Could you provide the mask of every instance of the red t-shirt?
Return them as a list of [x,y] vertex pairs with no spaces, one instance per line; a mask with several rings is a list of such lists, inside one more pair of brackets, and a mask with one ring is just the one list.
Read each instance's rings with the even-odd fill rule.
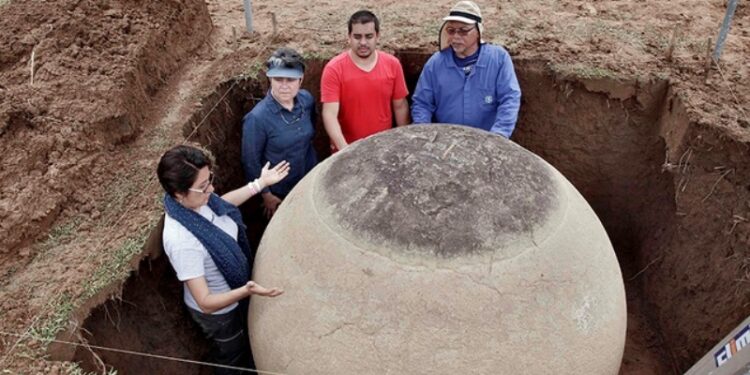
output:
[[349,143],[392,127],[392,100],[404,99],[408,93],[401,65],[397,58],[390,54],[377,50],[377,61],[375,67],[369,72],[365,72],[356,65],[346,50],[329,61],[323,71],[321,82],[321,102],[326,103],[338,102],[340,104],[338,118],[345,140]]

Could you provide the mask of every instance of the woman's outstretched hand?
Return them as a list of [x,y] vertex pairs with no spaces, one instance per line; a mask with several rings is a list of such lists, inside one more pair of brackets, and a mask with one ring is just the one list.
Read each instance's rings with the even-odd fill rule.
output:
[[282,161],[272,168],[270,168],[270,162],[267,162],[264,166],[261,171],[260,178],[259,178],[263,188],[270,186],[280,181],[285,178],[288,174],[290,169],[290,164],[286,161]]
[[258,295],[268,297],[275,297],[280,295],[284,293],[283,289],[277,288],[266,288],[258,284],[253,281],[248,281],[245,286],[251,295]]

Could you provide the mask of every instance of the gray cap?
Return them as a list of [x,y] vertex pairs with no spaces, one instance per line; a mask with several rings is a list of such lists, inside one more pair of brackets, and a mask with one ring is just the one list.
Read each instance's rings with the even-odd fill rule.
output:
[[304,73],[305,67],[302,57],[294,49],[283,47],[276,50],[266,62],[267,69],[266,76],[271,78],[275,77],[294,78],[302,78]]
[[278,77],[291,78],[303,78],[303,73],[302,69],[296,68],[291,68],[282,66],[278,66],[268,70],[265,75],[270,78]]

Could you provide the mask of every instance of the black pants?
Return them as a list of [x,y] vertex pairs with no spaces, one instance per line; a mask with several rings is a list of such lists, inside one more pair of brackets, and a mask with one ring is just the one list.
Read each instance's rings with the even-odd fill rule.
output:
[[[252,363],[245,316],[247,311],[245,303],[225,314],[207,314],[188,308],[193,320],[197,322],[208,339],[212,341],[211,361],[218,364],[246,368],[252,368]],[[250,374],[251,372],[215,367],[215,375],[221,375]]]

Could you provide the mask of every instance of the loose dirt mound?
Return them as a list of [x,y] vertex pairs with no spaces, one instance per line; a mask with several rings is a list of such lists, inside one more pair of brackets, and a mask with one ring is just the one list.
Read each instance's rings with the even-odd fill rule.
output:
[[0,205],[0,237],[4,239],[0,246],[0,276],[32,255],[29,245],[41,235],[65,208],[97,216],[86,192],[97,177],[106,181],[108,170],[106,153],[132,140],[140,133],[145,114],[143,108],[188,52],[205,41],[205,35],[193,34],[193,30],[206,30],[210,24],[204,5],[196,1],[151,2],[147,1],[67,1],[53,3],[15,0],[0,9],[0,39],[5,43],[0,55],[0,149],[2,155]]

